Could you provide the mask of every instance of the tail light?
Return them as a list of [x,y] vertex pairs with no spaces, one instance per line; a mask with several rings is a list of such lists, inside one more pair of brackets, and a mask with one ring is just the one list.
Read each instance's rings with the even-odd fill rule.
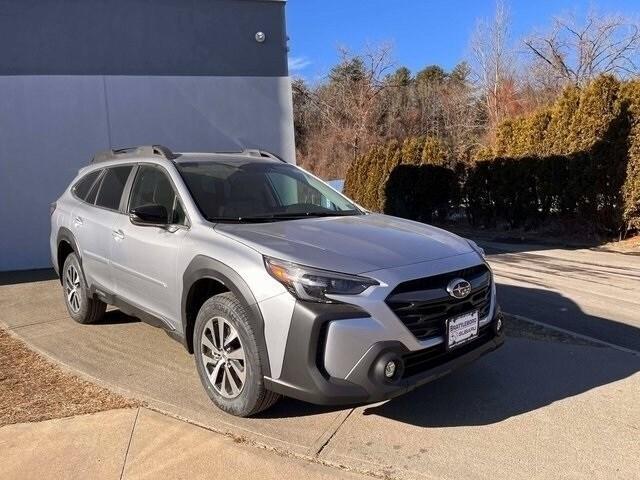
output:
[[52,202],[50,205],[50,214],[51,216],[54,212],[56,208],[56,202]]

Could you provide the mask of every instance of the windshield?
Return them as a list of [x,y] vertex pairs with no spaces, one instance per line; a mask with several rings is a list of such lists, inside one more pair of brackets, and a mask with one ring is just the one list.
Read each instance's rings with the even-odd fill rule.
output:
[[332,216],[359,215],[363,213],[352,203],[322,182],[290,164],[263,162],[199,162],[179,163],[177,167],[202,214],[210,221],[267,221],[286,220],[316,216]]

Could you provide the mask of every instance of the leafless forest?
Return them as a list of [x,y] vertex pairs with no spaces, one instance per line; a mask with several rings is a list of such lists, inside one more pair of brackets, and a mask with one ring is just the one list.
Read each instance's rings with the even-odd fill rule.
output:
[[335,65],[322,80],[313,82],[298,77],[292,82],[298,163],[327,179],[343,178],[350,163],[373,147],[395,139],[399,140],[420,136],[436,139],[443,157],[456,162],[472,163],[494,144],[497,126],[505,120],[532,113],[553,103],[567,86],[580,86],[605,73],[624,80],[638,77],[640,32],[636,19],[594,10],[582,16],[560,15],[547,27],[532,32],[524,38],[513,38],[508,3],[497,3],[493,18],[479,19],[469,39],[468,55],[449,71],[430,63],[425,55],[425,68],[414,72],[395,62],[392,44],[375,44],[356,52],[343,48],[338,51]]

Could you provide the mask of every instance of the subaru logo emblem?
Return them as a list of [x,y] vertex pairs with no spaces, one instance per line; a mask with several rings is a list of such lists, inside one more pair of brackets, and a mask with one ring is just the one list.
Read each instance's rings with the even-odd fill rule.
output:
[[467,297],[471,291],[471,284],[467,281],[461,278],[457,278],[450,281],[446,288],[447,291],[451,297],[458,299],[463,299]]

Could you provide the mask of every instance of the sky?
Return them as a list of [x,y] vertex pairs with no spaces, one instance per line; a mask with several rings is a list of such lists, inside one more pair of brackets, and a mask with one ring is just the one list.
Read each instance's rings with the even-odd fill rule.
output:
[[[338,60],[337,49],[342,45],[353,51],[361,50],[367,44],[389,43],[393,45],[394,59],[397,66],[404,65],[414,72],[428,65],[437,64],[448,70],[469,55],[469,41],[479,18],[490,18],[495,10],[495,0],[288,0],[286,6],[287,28],[290,39],[289,65],[291,75],[300,76],[312,82],[320,80]],[[589,1],[567,0],[512,0],[507,3],[512,19],[512,35],[514,42],[532,32],[549,30],[554,16],[572,13],[583,16],[591,7],[602,13],[620,13],[636,19],[640,18],[640,0],[603,0]]]

